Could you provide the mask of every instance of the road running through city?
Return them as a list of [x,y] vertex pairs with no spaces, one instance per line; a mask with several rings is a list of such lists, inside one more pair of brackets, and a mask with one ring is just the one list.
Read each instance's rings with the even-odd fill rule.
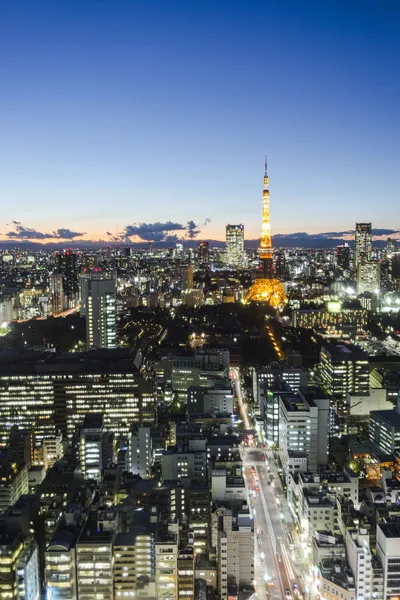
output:
[[[299,599],[304,597],[301,577],[302,565],[296,561],[292,540],[290,534],[292,527],[292,518],[281,486],[276,459],[272,451],[249,446],[242,449],[242,457],[251,509],[254,517],[255,535],[255,579],[257,599],[286,600],[290,598]],[[249,431],[253,428],[248,417],[246,404],[241,387],[239,368],[231,369],[234,373],[232,378],[235,384],[237,401],[244,427]]]

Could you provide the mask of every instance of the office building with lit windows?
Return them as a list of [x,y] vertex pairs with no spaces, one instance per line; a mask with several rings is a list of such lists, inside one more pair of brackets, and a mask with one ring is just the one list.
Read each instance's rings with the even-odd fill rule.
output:
[[77,254],[70,249],[55,254],[55,273],[61,274],[63,281],[64,303],[64,308],[67,309],[77,306],[79,298]]
[[379,410],[370,412],[369,429],[369,434],[370,440],[374,442],[384,455],[393,455],[400,456],[400,412],[396,409],[391,410]]
[[369,395],[369,381],[370,379],[368,354],[362,350],[350,344],[330,344],[326,343],[321,348],[318,369],[320,381],[322,386],[329,396],[337,398],[346,398],[347,394]]
[[218,590],[222,600],[228,600],[232,597],[236,598],[240,589],[245,587],[251,590],[254,580],[254,522],[252,517],[248,511],[242,511],[234,512],[230,510],[221,508],[218,520]]
[[318,309],[302,308],[293,310],[292,322],[294,327],[312,329],[319,333],[340,336],[347,336],[358,333],[366,332],[368,329],[368,311],[364,308],[347,308],[339,302],[333,301],[327,303],[326,307]]
[[242,267],[244,264],[244,227],[242,224],[238,225],[232,225],[228,224],[226,227],[226,261],[228,266],[237,267]]
[[6,528],[0,535],[0,597],[4,599],[15,600],[39,600],[41,597],[41,590],[39,568],[39,553],[37,543],[33,539],[25,537],[22,531],[16,533],[12,531],[8,532]]
[[81,469],[85,478],[89,479],[93,479],[99,482],[101,480],[102,472],[104,467],[103,462],[103,448],[105,440],[104,420],[102,414],[90,414],[85,417],[80,436],[80,443],[79,448]]
[[197,252],[198,264],[201,266],[208,266],[210,261],[209,250],[209,242],[205,241],[203,241],[198,243]]
[[176,535],[172,533],[166,533],[160,535],[156,542],[155,547],[156,581],[156,588],[157,600],[178,600],[178,539]]
[[265,403],[263,401],[266,388],[271,388],[276,380],[285,381],[293,392],[297,392],[298,388],[307,386],[307,379],[308,375],[307,370],[303,367],[296,367],[280,362],[274,362],[269,365],[259,368],[253,368],[253,396],[256,410],[263,416],[264,407]]
[[93,597],[105,600],[114,600],[113,569],[113,547],[118,521],[116,512],[110,511],[105,512],[99,511],[96,516],[90,516],[77,541],[76,550],[77,593],[79,600],[93,600]]
[[365,261],[358,264],[357,269],[357,293],[358,295],[366,293],[376,294],[380,291],[381,277],[381,265],[379,261],[371,260]]
[[371,260],[372,250],[372,227],[371,223],[356,223],[355,235],[354,256],[354,266],[356,273],[357,271],[358,265],[365,261]]
[[51,309],[51,313],[54,315],[60,314],[64,309],[64,298],[63,277],[61,273],[55,273],[50,276],[49,281],[50,293]]
[[4,511],[10,506],[14,505],[21,496],[29,493],[28,472],[26,464],[22,463],[18,464],[5,459],[5,460],[0,461],[0,511]]
[[141,364],[141,355],[126,349],[92,351],[87,353],[56,355],[52,353],[38,353],[4,354],[0,367],[0,444],[4,446],[8,444],[8,437],[13,424],[24,430],[32,430],[37,440],[41,441],[46,437],[53,437],[60,431],[63,435],[71,437],[82,424],[86,414],[95,413],[103,413],[105,429],[114,433],[116,437],[123,435],[128,436],[132,423],[153,423],[155,419],[155,397],[152,386],[139,371]]
[[284,473],[292,472],[317,471],[320,466],[327,465],[329,452],[330,412],[330,403],[328,397],[319,386],[312,386],[305,388],[301,388],[296,395],[280,395],[279,431],[279,444],[281,451],[283,469]]
[[86,337],[88,349],[97,348],[106,348],[110,349],[115,348],[117,344],[116,333],[116,320],[117,316],[116,299],[116,279],[105,273],[99,272],[82,275],[80,279],[81,285],[81,293],[83,306],[86,319]]
[[186,547],[188,548],[181,549],[178,554],[177,564],[178,572],[178,598],[188,600],[194,598],[195,586],[194,571],[195,557],[193,547]]
[[130,436],[129,445],[131,472],[143,478],[150,478],[153,461],[151,430],[150,425],[135,425],[132,429]]

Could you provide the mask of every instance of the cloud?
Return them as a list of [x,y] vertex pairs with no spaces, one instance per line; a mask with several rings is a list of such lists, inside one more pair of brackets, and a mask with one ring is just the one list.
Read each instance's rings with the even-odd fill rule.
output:
[[164,241],[171,231],[175,231],[184,230],[185,228],[182,224],[170,221],[167,222],[141,223],[126,226],[123,233],[123,238],[129,238],[133,236],[136,236],[145,241]]
[[[128,240],[132,237],[137,237],[144,241],[163,242],[167,242],[171,243],[180,239],[194,239],[200,232],[200,226],[190,219],[186,224],[171,221],[150,223],[138,223],[126,226],[121,235],[121,240]],[[176,232],[184,232],[181,238]],[[109,232],[106,233],[114,238]]]
[[193,220],[187,221],[186,234],[189,239],[193,239],[200,233],[200,229]]
[[50,238],[71,240],[78,237],[81,237],[86,234],[82,232],[75,232],[67,228],[60,228],[55,231],[47,233],[36,230],[32,228],[26,227],[19,221],[12,221],[9,225],[14,225],[14,230],[5,234],[5,236],[12,239],[29,240],[41,240]]
[[86,234],[84,233],[86,232],[75,232],[67,228],[61,228],[54,231],[52,237],[53,237],[61,239],[73,239],[77,237],[81,237]]

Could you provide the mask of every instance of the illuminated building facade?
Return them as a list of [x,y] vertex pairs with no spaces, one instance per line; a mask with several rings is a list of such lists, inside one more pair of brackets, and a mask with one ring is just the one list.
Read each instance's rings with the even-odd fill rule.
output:
[[155,547],[156,571],[156,591],[158,600],[178,600],[178,542],[175,534],[166,534],[161,539],[156,542]]
[[72,308],[76,306],[78,299],[79,286],[78,283],[78,277],[77,254],[70,249],[55,254],[55,266],[56,268],[55,272],[62,275],[63,280],[64,302],[64,309]]
[[359,263],[357,267],[357,294],[363,294],[366,292],[374,294],[379,293],[381,278],[381,265],[379,261],[371,260],[367,260]]
[[206,241],[201,241],[203,242],[199,242],[197,250],[198,250],[198,261],[199,265],[204,266],[208,266],[210,261],[209,256],[209,243]]
[[111,277],[104,273],[92,273],[85,276],[81,277],[81,292],[85,309],[86,323],[86,340],[88,349],[97,348],[105,348],[110,349],[115,348],[117,344],[116,333],[116,282],[115,277]]
[[[283,469],[285,473],[296,471],[317,471],[320,465],[327,465],[329,455],[329,436],[330,420],[329,415],[330,403],[326,393],[318,386],[311,386],[306,388],[301,388],[296,395],[281,394],[280,398],[279,431],[279,443],[281,451]],[[296,463],[296,459],[301,462]]]
[[51,313],[54,315],[60,314],[64,309],[64,297],[63,278],[60,273],[55,273],[50,276],[49,284],[50,282]]
[[0,536],[0,597],[9,600],[39,600],[41,594],[39,568],[39,556],[38,547],[35,541],[26,539],[21,531],[16,535],[10,532]]
[[369,395],[369,365],[368,354],[356,347],[349,344],[326,344],[321,347],[319,366],[318,370],[321,384],[328,395],[338,398],[346,398],[348,393],[352,394]]
[[92,414],[86,416],[84,422],[80,438],[80,460],[82,472],[86,478],[100,481],[103,468],[103,452],[104,428],[104,420],[102,415]]
[[265,162],[262,217],[261,239],[258,253],[262,275],[261,279],[256,279],[252,285],[245,300],[245,304],[252,301],[267,303],[276,308],[286,303],[287,299],[284,290],[283,283],[274,277],[273,260],[273,254],[270,219],[270,198],[268,177],[267,162]]
[[357,272],[358,265],[365,261],[371,260],[372,250],[372,227],[371,223],[356,223],[355,236],[354,259],[354,263],[355,271]]
[[94,351],[84,354],[75,354],[58,356],[45,354],[39,355],[21,354],[16,361],[15,355],[10,355],[9,362],[4,359],[0,369],[0,445],[6,446],[11,428],[17,424],[20,429],[33,431],[36,439],[40,442],[46,437],[54,437],[58,431],[70,437],[74,434],[77,426],[81,426],[86,414],[99,413],[104,415],[105,430],[114,432],[117,438],[121,435],[127,436],[133,423],[153,423],[155,419],[155,396],[152,388],[139,371],[141,359],[140,354],[136,354],[124,349]]
[[99,513],[96,519],[89,519],[77,542],[76,553],[77,591],[79,600],[93,600],[93,598],[100,598],[103,600],[114,600],[113,569],[113,543],[115,536],[115,530],[117,525],[116,518],[116,513],[109,512],[103,515]]
[[18,465],[15,463],[5,460],[0,463],[0,511],[5,510],[10,506],[14,505],[22,494],[29,494],[28,471],[26,465],[22,464]]
[[180,600],[185,598],[188,600],[195,597],[194,563],[195,559],[194,555],[193,548],[189,547],[179,551],[177,563],[178,571],[178,596]]
[[241,587],[252,588],[254,580],[254,523],[253,519],[248,511],[234,512],[227,509],[221,509],[225,513],[218,517],[218,553],[219,557],[218,566],[218,590],[222,600],[229,600],[231,591],[233,591],[237,594]]
[[351,247],[346,243],[335,248],[336,263],[338,267],[341,271],[346,273],[350,271],[350,267],[351,261],[350,262],[351,254]]
[[368,330],[368,310],[359,308],[345,308],[338,302],[332,302],[322,309],[297,309],[293,310],[293,326],[328,333],[331,335],[341,335],[359,333],[364,332]]
[[242,267],[244,264],[244,227],[242,224],[238,225],[227,224],[226,227],[226,261],[229,266],[238,267]]

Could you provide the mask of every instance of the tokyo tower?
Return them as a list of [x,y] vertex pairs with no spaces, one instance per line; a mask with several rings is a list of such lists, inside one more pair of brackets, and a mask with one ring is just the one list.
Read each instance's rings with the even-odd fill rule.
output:
[[284,290],[283,283],[274,277],[273,260],[273,254],[270,219],[270,199],[267,162],[265,159],[264,185],[263,190],[262,219],[261,238],[258,252],[260,263],[262,278],[256,279],[250,289],[245,300],[246,304],[252,301],[257,302],[267,303],[276,308],[277,308],[288,302]]

